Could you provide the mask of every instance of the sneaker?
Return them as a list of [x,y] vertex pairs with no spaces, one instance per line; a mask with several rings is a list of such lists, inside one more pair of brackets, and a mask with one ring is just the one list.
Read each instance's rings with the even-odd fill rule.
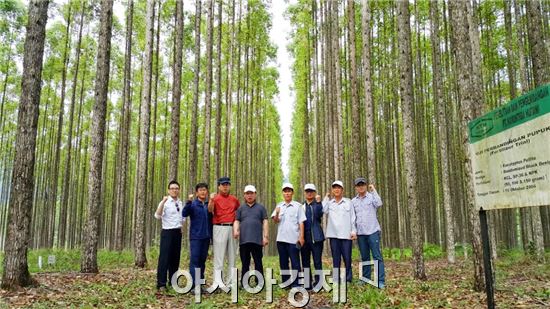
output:
[[166,294],[167,290],[166,286],[160,286],[162,287],[157,287],[157,290],[156,295],[158,296],[162,296],[160,295]]
[[385,284],[383,283],[379,283],[379,289],[383,289],[381,290],[385,289]]

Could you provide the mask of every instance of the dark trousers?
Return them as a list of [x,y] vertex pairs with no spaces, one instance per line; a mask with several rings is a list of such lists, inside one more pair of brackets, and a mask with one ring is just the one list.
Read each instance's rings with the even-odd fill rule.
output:
[[[277,242],[277,246],[279,257],[280,267],[281,271],[284,270],[289,270],[289,260],[293,270],[300,273],[301,268],[299,254],[299,250],[295,244],[288,243],[284,242]],[[291,283],[290,287],[294,287],[298,286],[298,275],[295,280]],[[282,275],[282,281],[285,282],[289,280],[291,276],[289,275]]]
[[312,275],[310,261],[311,255],[313,255],[313,261],[316,272],[322,270],[322,261],[323,241],[313,243],[313,242],[306,241],[304,245],[300,251],[301,255],[301,259],[302,265],[304,272],[309,269],[309,276],[310,280],[309,285],[306,281],[305,288],[311,288],[317,284],[320,279],[320,275],[316,275],[312,278],[311,273]]
[[[205,270],[205,263],[208,255],[208,251],[210,243],[210,238],[206,239],[190,240],[190,266],[189,266],[193,283],[192,287],[194,288],[199,279],[203,279]],[[195,268],[200,269],[200,278],[195,278]]]
[[261,245],[254,243],[246,243],[239,246],[239,252],[241,260],[242,265],[241,278],[241,283],[244,287],[244,282],[242,282],[242,279],[246,273],[250,270],[250,264],[251,258],[253,258],[255,267],[253,268],[257,271],[264,276],[262,259],[263,257],[263,248]]
[[182,235],[181,228],[175,229],[164,229],[161,231],[160,246],[160,251],[158,260],[157,275],[157,288],[163,287],[167,286],[167,282],[169,283],[174,273],[178,270],[180,258]]
[[345,265],[346,277],[346,281],[351,283],[352,279],[352,268],[351,264],[352,242],[350,239],[344,239],[330,238],[330,244],[333,262],[333,268],[336,268],[337,270],[333,275],[334,282],[340,282],[339,277],[339,270],[342,257]]
[[[383,258],[380,248],[380,230],[370,235],[358,235],[358,243],[361,255],[362,261],[371,261],[371,252],[373,260],[378,261],[378,280],[379,286],[385,284],[385,274]],[[362,276],[371,279],[371,265],[364,265],[362,269]]]

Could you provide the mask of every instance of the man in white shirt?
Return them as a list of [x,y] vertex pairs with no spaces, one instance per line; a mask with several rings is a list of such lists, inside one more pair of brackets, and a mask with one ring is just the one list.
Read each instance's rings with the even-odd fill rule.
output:
[[162,219],[162,229],[160,243],[160,249],[157,272],[157,288],[160,292],[166,290],[167,283],[169,283],[173,274],[177,271],[179,267],[182,235],[182,224],[184,219],[181,213],[183,207],[183,203],[178,197],[180,193],[180,186],[178,182],[174,180],[168,184],[168,193],[159,204],[154,216],[157,219]]
[[323,201],[323,212],[328,215],[326,237],[329,238],[333,262],[333,267],[336,271],[332,274],[335,282],[339,282],[339,271],[342,257],[344,261],[346,274],[346,282],[352,282],[352,267],[351,263],[352,245],[352,240],[357,239],[356,220],[355,212],[350,199],[343,197],[344,186],[342,181],[337,180],[332,183],[332,192],[333,198],[329,200],[329,193]]
[[[284,201],[277,205],[271,216],[278,225],[277,238],[277,249],[279,254],[280,270],[290,270],[289,265],[289,259],[292,269],[293,275],[296,279],[291,282],[289,286],[294,287],[298,286],[298,281],[297,276],[301,269],[299,254],[299,249],[303,246],[305,241],[304,236],[304,221],[306,221],[305,211],[300,203],[291,200],[294,192],[292,184],[285,183],[282,188]],[[282,275],[283,284],[291,279],[289,275]]]

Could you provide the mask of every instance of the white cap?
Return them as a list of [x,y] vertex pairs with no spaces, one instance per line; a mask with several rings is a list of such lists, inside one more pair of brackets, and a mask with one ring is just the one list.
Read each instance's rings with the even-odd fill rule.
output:
[[337,180],[333,182],[331,186],[332,187],[336,186],[337,185],[343,188],[344,188],[343,182],[339,180]]
[[244,193],[248,192],[252,192],[256,193],[256,188],[252,185],[246,185],[244,189]]
[[315,185],[313,184],[309,183],[305,185],[304,188],[305,191],[309,190],[316,191],[317,191]]
[[282,187],[282,191],[283,190],[287,188],[291,188],[290,189],[294,190],[293,185],[290,183],[284,183]]

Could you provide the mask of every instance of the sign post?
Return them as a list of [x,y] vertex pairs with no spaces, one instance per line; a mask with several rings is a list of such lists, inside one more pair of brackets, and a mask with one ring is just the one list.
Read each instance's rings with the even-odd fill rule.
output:
[[494,286],[492,272],[492,263],[490,249],[490,242],[488,228],[488,222],[486,212],[482,207],[479,212],[481,232],[482,243],[483,247],[483,251],[484,269],[487,300],[487,308],[493,309],[495,308],[494,293]]
[[488,228],[486,210],[550,205],[550,83],[529,92],[493,110],[469,123],[470,158],[472,163],[475,203],[476,207],[479,211],[484,258],[484,264],[486,284],[487,304],[488,308],[494,308],[495,304]]

